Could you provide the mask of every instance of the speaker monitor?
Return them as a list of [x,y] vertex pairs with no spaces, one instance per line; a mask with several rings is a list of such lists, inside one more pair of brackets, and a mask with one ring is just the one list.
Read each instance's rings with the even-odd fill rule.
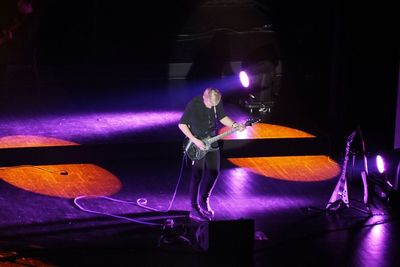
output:
[[199,246],[205,251],[207,251],[210,256],[214,258],[216,257],[231,260],[240,260],[252,258],[254,243],[254,220],[250,219],[241,219],[237,220],[224,220],[207,222],[200,224],[196,232],[196,236]]

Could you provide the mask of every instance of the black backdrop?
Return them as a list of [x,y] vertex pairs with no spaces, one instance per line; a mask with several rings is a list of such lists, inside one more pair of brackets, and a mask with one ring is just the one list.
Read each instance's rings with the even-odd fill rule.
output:
[[[358,126],[362,128],[371,142],[391,148],[393,144],[399,57],[398,26],[393,6],[362,3],[348,3],[348,1],[296,1],[292,0],[274,1],[254,1],[255,9],[260,13],[264,12],[267,23],[271,23],[278,37],[284,77],[280,99],[275,112],[275,118],[283,122],[291,120],[295,116],[308,118],[317,125],[343,137]],[[121,72],[121,66],[136,65],[168,64],[172,57],[171,53],[176,45],[177,34],[189,33],[195,35],[213,28],[215,22],[206,17],[193,23],[192,18],[203,5],[212,5],[214,1],[109,1],[103,0],[69,1],[33,0],[34,12],[31,19],[34,35],[31,39],[31,46],[35,48],[37,64],[52,69],[59,67],[62,72],[68,64],[76,67],[68,68],[68,75],[81,75],[81,66],[104,66],[111,77],[114,72]],[[237,16],[229,23],[235,23],[235,27],[255,27],[248,24],[250,19]],[[148,68],[149,75],[167,76],[167,68],[156,68]],[[220,23],[227,22],[226,14],[220,13]],[[124,79],[124,84],[135,83],[133,74],[131,79]],[[94,75],[85,77],[85,80],[99,78]],[[225,1],[234,6],[239,1]]]

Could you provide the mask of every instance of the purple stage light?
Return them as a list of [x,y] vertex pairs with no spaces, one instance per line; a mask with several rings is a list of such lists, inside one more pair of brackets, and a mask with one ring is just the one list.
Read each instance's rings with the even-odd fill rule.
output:
[[96,140],[109,138],[118,135],[122,135],[144,133],[162,134],[168,127],[176,127],[176,126],[183,111],[171,111],[163,110],[161,111],[121,112],[101,112],[87,113],[34,116],[17,119],[13,118],[3,120],[0,132],[0,137],[15,135],[29,135],[59,138],[65,140],[77,142],[82,144]]
[[376,165],[379,172],[381,174],[385,172],[385,163],[383,157],[381,155],[377,155],[376,158]]
[[250,79],[248,75],[245,71],[240,71],[239,76],[240,81],[242,85],[244,88],[248,88],[250,84]]

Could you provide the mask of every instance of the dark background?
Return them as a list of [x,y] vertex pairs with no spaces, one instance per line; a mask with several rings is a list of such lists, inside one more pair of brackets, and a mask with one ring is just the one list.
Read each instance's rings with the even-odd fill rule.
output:
[[[220,29],[229,29],[238,32],[244,32],[267,25],[274,34],[269,37],[278,48],[273,56],[282,61],[282,80],[279,98],[271,120],[275,122],[327,133],[338,138],[341,151],[344,138],[360,125],[370,149],[393,148],[397,88],[399,64],[398,22],[393,5],[362,2],[336,1],[251,1],[244,4],[239,1],[109,1],[103,0],[69,1],[33,0],[34,11],[21,33],[23,44],[18,50],[10,50],[8,59],[1,59],[8,64],[31,64],[34,60],[39,71],[40,86],[23,73],[12,76],[18,86],[10,86],[2,100],[4,109],[10,112],[26,107],[24,101],[9,101],[5,99],[39,94],[35,90],[40,91],[40,101],[45,101],[50,94],[52,101],[62,96],[64,101],[74,101],[72,96],[96,94],[101,91],[117,94],[128,87],[134,91],[138,83],[168,81],[168,64],[176,62],[194,62],[205,41],[201,37]],[[2,0],[1,19],[4,26],[12,13],[12,0]],[[241,60],[241,56],[250,53],[243,44],[244,51],[236,50],[224,56],[234,60]],[[215,66],[216,62],[203,59],[202,65]],[[252,44],[256,44],[258,39],[254,33]],[[223,47],[216,48],[223,52]],[[20,80],[26,81],[22,86]]]

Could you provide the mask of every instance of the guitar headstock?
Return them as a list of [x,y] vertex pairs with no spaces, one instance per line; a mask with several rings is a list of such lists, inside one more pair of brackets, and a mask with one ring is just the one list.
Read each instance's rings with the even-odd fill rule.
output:
[[256,123],[257,123],[262,119],[258,118],[251,118],[247,120],[244,125],[247,127],[247,126],[251,126]]

